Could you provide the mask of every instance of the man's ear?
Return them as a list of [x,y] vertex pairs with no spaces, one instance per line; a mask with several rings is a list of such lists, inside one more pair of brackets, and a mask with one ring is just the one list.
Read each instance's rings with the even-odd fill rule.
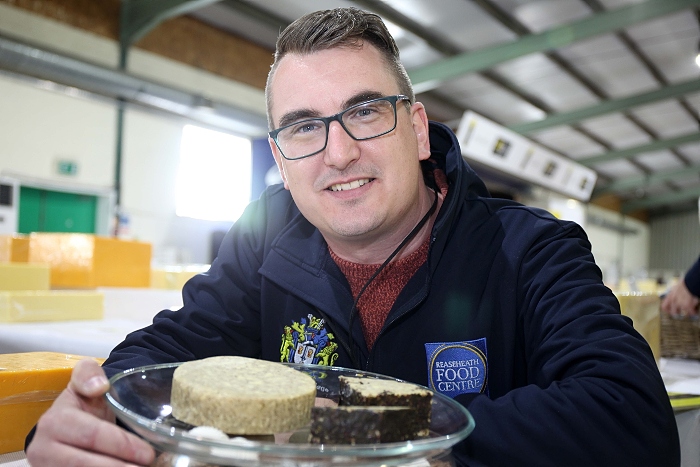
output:
[[272,138],[268,136],[268,142],[270,146],[276,164],[279,171],[284,184],[285,189],[289,190],[288,182],[287,179],[284,167],[283,157],[279,151],[279,149]]
[[429,129],[428,116],[422,103],[416,102],[411,108],[411,115],[413,127],[417,139],[419,160],[427,160],[431,154],[430,150]]

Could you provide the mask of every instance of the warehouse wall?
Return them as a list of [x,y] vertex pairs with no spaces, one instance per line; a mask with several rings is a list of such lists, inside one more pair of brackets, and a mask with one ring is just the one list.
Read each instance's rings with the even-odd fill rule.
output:
[[[116,108],[114,102],[86,97],[77,92],[47,85],[44,89],[15,77],[0,75],[0,173],[18,174],[28,179],[52,185],[104,192],[113,188],[116,145]],[[193,220],[175,217],[174,188],[181,130],[187,119],[131,107],[125,113],[121,204],[129,219],[130,236],[153,243],[156,258],[165,262],[176,261],[209,262],[211,232],[228,228],[228,224]],[[265,111],[263,90],[266,51],[235,42],[225,43],[211,31],[201,41],[221,43],[219,47],[204,47],[206,53],[186,50],[187,44],[176,44],[172,35],[165,34],[174,27],[171,21],[168,28],[158,28],[131,49],[128,65],[129,73],[221,100],[262,115]],[[65,14],[59,8],[72,8],[78,13],[88,7],[119,6],[116,0],[108,0],[97,4],[84,0],[0,1],[0,34],[106,66],[116,67],[119,58],[114,15],[103,10],[102,21],[86,20],[79,24],[55,20]],[[585,223],[596,260],[608,279],[643,273],[652,268],[683,268],[683,259],[697,255],[698,248],[692,244],[689,251],[674,253],[676,260],[659,259],[669,255],[678,242],[658,247],[659,234],[650,236],[648,224],[593,206],[586,213],[607,221],[602,225]],[[73,178],[58,174],[54,166],[58,158],[74,159],[79,165],[79,171]],[[188,19],[176,19],[179,32],[191,28]],[[264,172],[272,162],[266,154],[258,169]],[[545,199],[525,202],[547,208]],[[238,54],[215,55],[234,48]],[[183,64],[186,60],[198,67]]]
[[583,227],[592,246],[592,251],[596,264],[600,267],[605,283],[615,288],[624,279],[631,277],[646,277],[649,273],[650,230],[648,224],[642,221],[596,205],[576,202],[570,203],[568,199],[554,192],[541,188],[535,188],[521,198],[522,203],[547,210],[559,218],[576,222]]
[[650,268],[675,275],[680,276],[690,267],[700,254],[700,220],[697,211],[666,216],[653,219],[650,223],[652,245],[650,255]]
[[[117,116],[115,103],[107,99],[95,99],[77,91],[45,83],[45,88],[14,76],[0,75],[0,173],[49,188],[86,192],[109,192],[114,186]],[[211,232],[228,228],[230,223],[202,221],[176,217],[174,188],[182,126],[190,122],[184,118],[128,107],[124,117],[121,205],[129,220],[129,236],[154,244],[154,256],[157,261],[209,262]],[[99,64],[115,67],[119,58],[116,41],[0,3],[0,33],[16,40],[20,40]],[[140,49],[132,49],[129,61],[129,72],[139,76],[218,99],[259,114],[265,113],[264,92],[257,87],[233,81]],[[79,170],[75,176],[60,175],[56,170],[57,159],[67,159],[77,162]],[[262,162],[270,166],[271,159]]]

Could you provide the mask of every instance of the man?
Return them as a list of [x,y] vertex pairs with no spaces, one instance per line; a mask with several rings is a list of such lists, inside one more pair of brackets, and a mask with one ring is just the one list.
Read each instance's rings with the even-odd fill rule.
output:
[[[266,190],[229,232],[209,272],[191,280],[183,290],[184,308],[157,314],[153,325],[129,335],[104,364],[106,374],[157,362],[176,362],[227,354],[278,360],[318,363],[318,354],[340,366],[360,368],[427,385],[462,402],[475,417],[476,430],[453,450],[458,465],[679,465],[679,443],[673,414],[650,348],[619,311],[617,300],[603,284],[583,231],[575,224],[556,220],[545,212],[490,198],[482,182],[463,160],[454,134],[442,124],[429,123],[423,105],[416,102],[393,40],[379,18],[353,9],[338,9],[304,16],[282,33],[266,88],[271,146],[285,185]],[[69,387],[41,420],[27,454],[33,465],[69,465],[81,456],[85,463],[108,465],[149,462],[153,455],[144,442],[114,426],[101,396],[108,386],[101,369],[87,362],[77,367]]]

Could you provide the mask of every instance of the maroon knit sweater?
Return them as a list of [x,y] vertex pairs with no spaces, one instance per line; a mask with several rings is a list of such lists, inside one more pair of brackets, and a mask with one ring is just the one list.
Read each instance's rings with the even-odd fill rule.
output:
[[[431,236],[428,236],[419,248],[406,257],[389,263],[370,284],[360,298],[357,307],[364,335],[368,348],[371,349],[398,295],[418,269],[422,265],[427,261]],[[380,264],[363,264],[351,262],[340,258],[329,248],[331,256],[346,277],[351,288],[352,294],[355,299],[363,286],[372,275],[379,268]],[[442,195],[447,196],[448,184],[445,174],[440,169],[433,170],[433,175]]]
[[[416,271],[427,259],[430,241],[429,235],[421,246],[415,251],[406,257],[389,263],[370,284],[361,297],[357,305],[358,312],[368,349],[371,349],[393,304],[401,291]],[[356,298],[362,287],[381,265],[377,264],[362,264],[343,260],[330,249],[330,254],[348,280],[354,298]]]

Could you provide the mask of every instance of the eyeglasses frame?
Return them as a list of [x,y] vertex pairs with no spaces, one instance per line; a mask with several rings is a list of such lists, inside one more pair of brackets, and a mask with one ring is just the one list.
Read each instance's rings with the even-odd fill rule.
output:
[[[354,140],[359,141],[363,141],[376,138],[392,132],[396,127],[398,119],[397,114],[397,103],[400,101],[406,101],[411,103],[411,99],[405,95],[399,94],[372,99],[355,104],[331,116],[325,117],[317,117],[300,120],[271,131],[267,134],[272,138],[283,157],[288,160],[299,160],[316,155],[327,148],[329,129],[331,122],[337,121],[348,135]],[[362,138],[357,138],[352,135],[342,120],[342,116],[346,113],[358,107],[374,102],[387,101],[391,103],[394,111],[394,124],[391,129],[379,134],[370,137]],[[278,141],[278,136],[281,131],[292,126],[302,124],[308,121],[322,121],[325,125],[326,134],[325,135],[325,142],[322,148],[315,152],[302,156],[294,158],[290,158],[285,155]]]

